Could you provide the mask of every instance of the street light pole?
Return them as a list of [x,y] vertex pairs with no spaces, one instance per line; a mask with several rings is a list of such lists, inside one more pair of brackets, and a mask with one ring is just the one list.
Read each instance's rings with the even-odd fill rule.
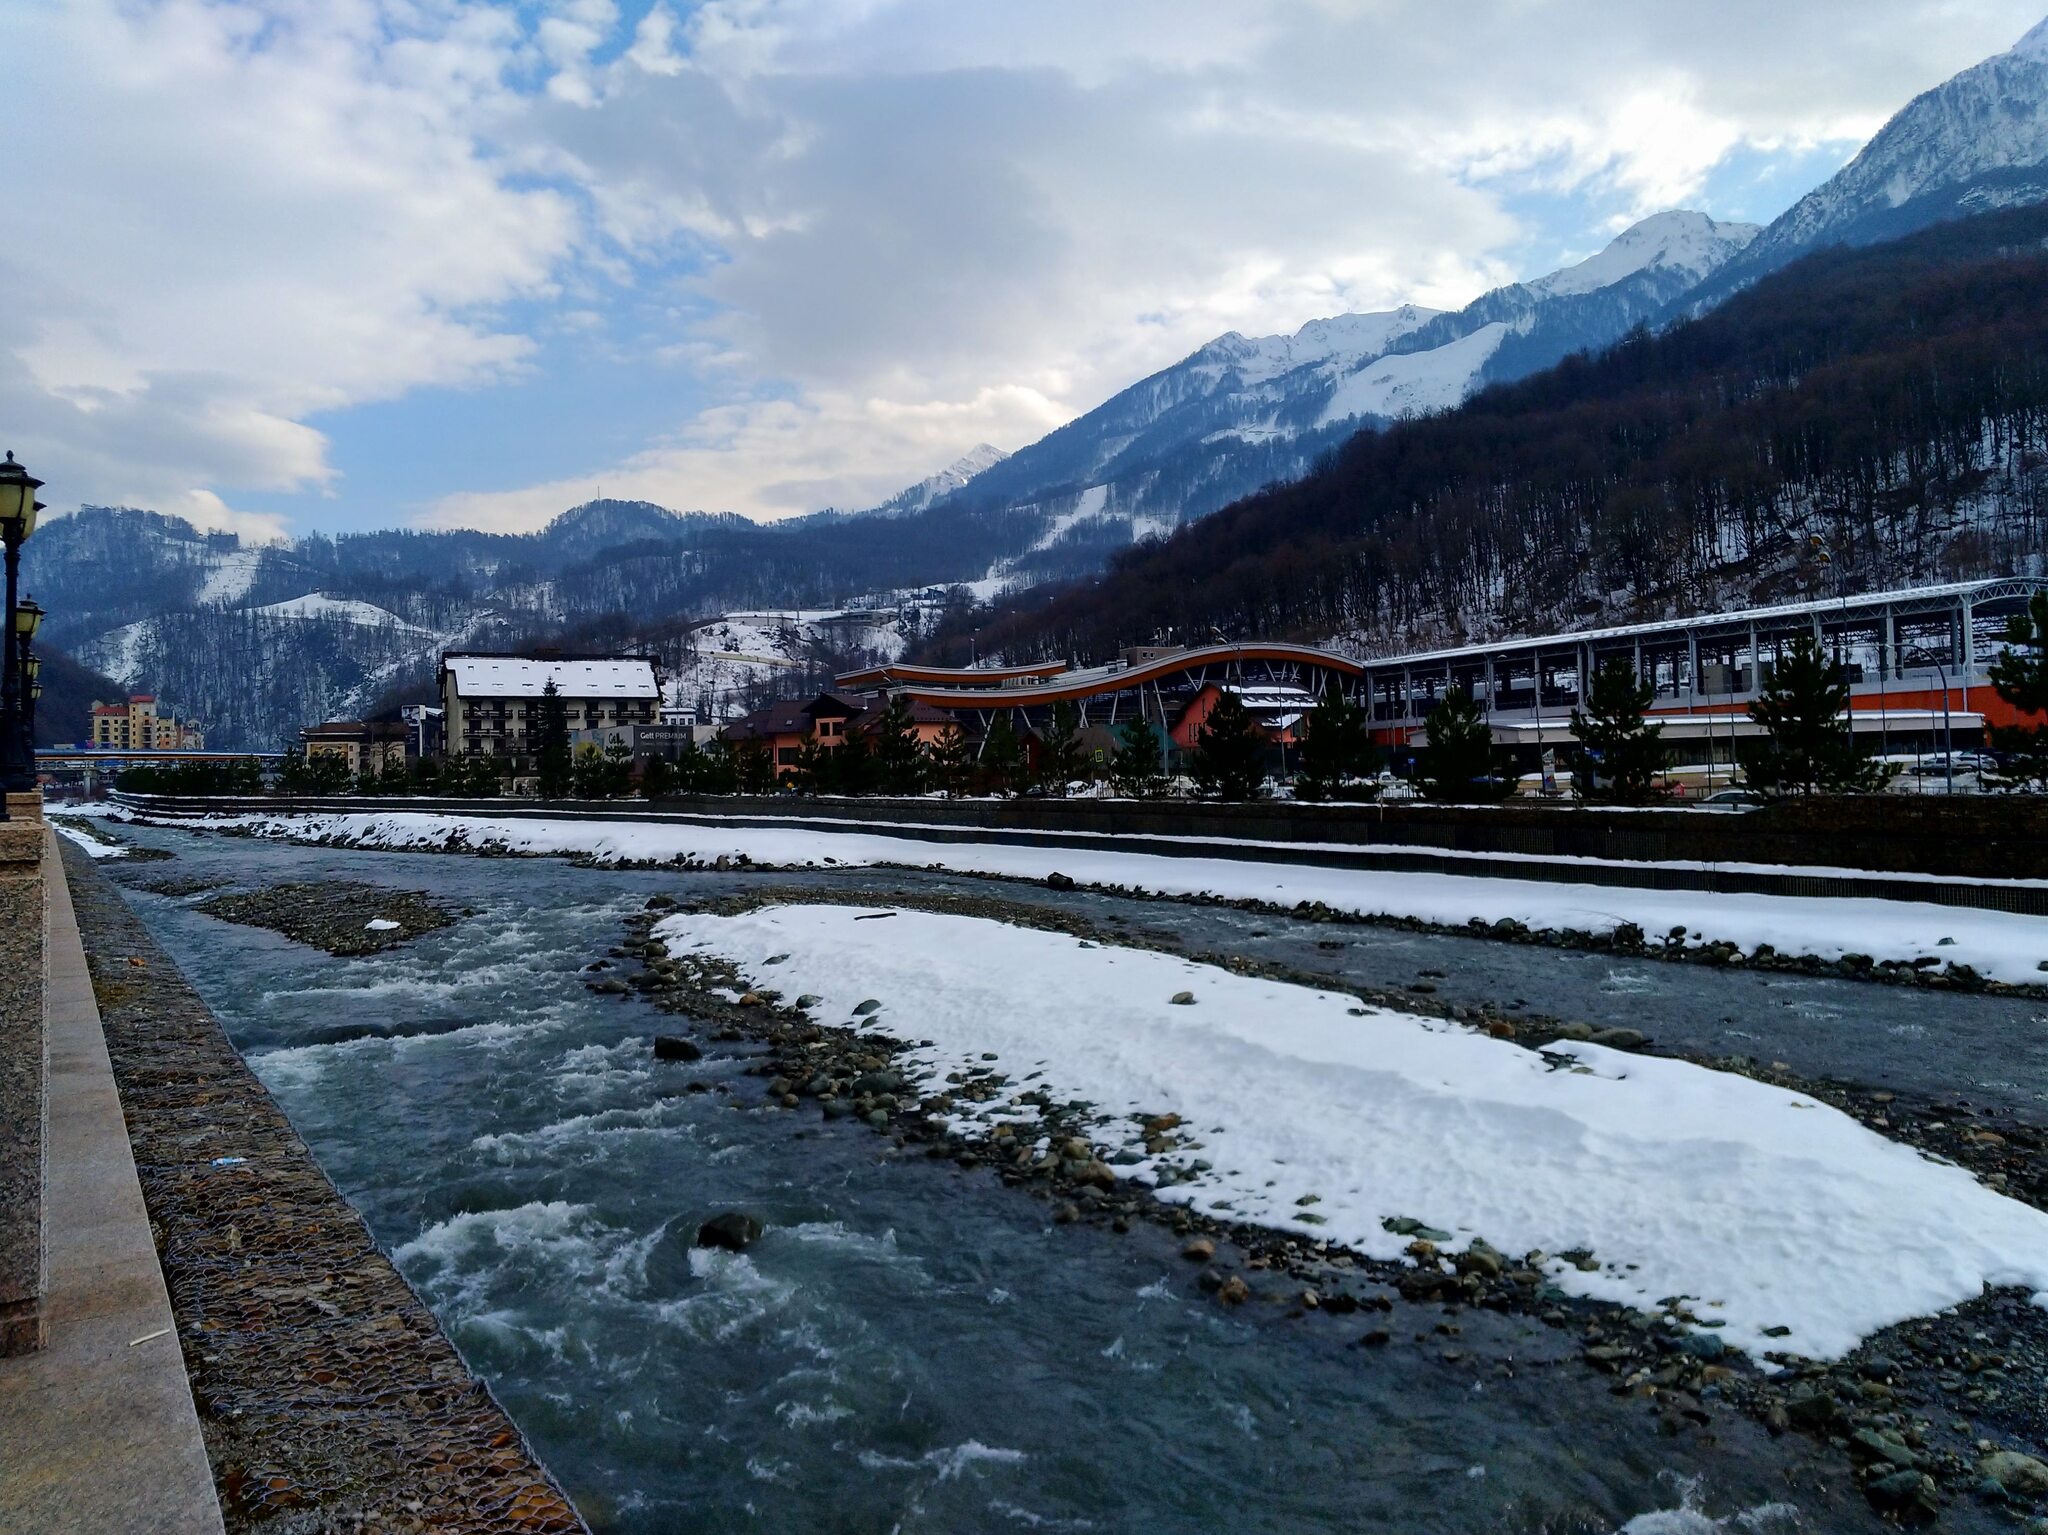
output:
[[15,461],[11,450],[0,464],[0,544],[4,544],[4,607],[0,612],[5,624],[4,652],[0,652],[0,821],[7,818],[5,795],[32,791],[35,786],[32,749],[26,730],[26,680],[23,674],[24,647],[21,629],[22,613],[17,601],[20,547],[33,530],[39,506],[34,493],[43,483]]

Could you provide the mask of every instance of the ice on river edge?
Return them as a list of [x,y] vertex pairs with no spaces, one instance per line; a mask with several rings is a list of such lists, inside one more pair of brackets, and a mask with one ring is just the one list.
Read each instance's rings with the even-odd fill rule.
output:
[[[1385,1230],[1385,1219],[1407,1216],[1512,1253],[1590,1250],[1599,1266],[1585,1271],[1552,1257],[1546,1274],[1564,1292],[1654,1310],[1674,1296],[1732,1347],[1836,1358],[1877,1328],[1973,1299],[1988,1284],[2048,1291],[2048,1215],[1984,1188],[1966,1171],[1885,1139],[1822,1102],[1738,1075],[1579,1043],[1531,1050],[1443,1020],[1360,1006],[1354,998],[979,918],[899,910],[887,925],[862,921],[858,907],[796,904],[731,916],[674,915],[653,930],[672,952],[711,952],[787,988],[816,993],[818,1020],[924,1042],[904,1064],[922,1078],[983,1065],[1009,1078],[996,1099],[963,1106],[956,1125],[1016,1116],[1013,1095],[1033,1090],[1093,1105],[1102,1145],[1139,1149],[1138,1116],[1177,1113],[1210,1170],[1157,1192],[1201,1211],[1342,1243],[1378,1259],[1400,1259],[1411,1238]],[[1118,1174],[1149,1181],[1162,1158],[1121,1164]],[[866,998],[884,1005],[868,1018],[852,1012]]]
[[2048,919],[2008,912],[1904,901],[1627,888],[1437,873],[1350,870],[1121,851],[921,841],[912,828],[896,834],[595,819],[567,820],[397,812],[211,817],[204,825],[389,850],[494,846],[518,853],[580,855],[601,863],[711,861],[722,856],[773,865],[852,867],[890,864],[1038,880],[1057,870],[1084,884],[1114,885],[1166,895],[1202,895],[1291,905],[1318,901],[1339,912],[1418,919],[1450,925],[1511,919],[1535,929],[1605,932],[1632,921],[1655,939],[1677,928],[1694,944],[1726,942],[1747,952],[1767,943],[1781,952],[1835,960],[1856,952],[1880,962],[1922,959],[1970,966],[1985,978],[2019,985],[2048,982]]

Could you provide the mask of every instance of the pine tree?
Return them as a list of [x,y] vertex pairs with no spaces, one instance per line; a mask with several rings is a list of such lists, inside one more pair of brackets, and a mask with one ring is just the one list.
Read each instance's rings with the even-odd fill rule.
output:
[[[2011,616],[2005,636],[2007,648],[1990,666],[1990,678],[1999,698],[2023,714],[2048,713],[2048,593],[2035,593],[2025,612]],[[2048,717],[2038,722],[1994,727],[1991,746],[2004,758],[1998,777],[2001,787],[2029,787],[2048,790]]]
[[1572,710],[1570,729],[1581,745],[1574,771],[1573,788],[1583,798],[1633,805],[1648,803],[1655,798],[1655,776],[1665,764],[1661,738],[1662,725],[1649,723],[1645,714],[1654,697],[1654,688],[1637,680],[1633,666],[1617,657],[1595,671],[1588,694],[1586,711]]
[[878,771],[875,753],[865,732],[849,730],[843,737],[839,746],[827,753],[826,781],[830,792],[852,797],[868,795],[877,791]]
[[1306,718],[1300,765],[1294,784],[1296,797],[1307,801],[1370,798],[1378,793],[1377,782],[1360,783],[1373,765],[1376,754],[1371,742],[1366,711],[1347,698],[1339,681],[1331,679],[1321,699]]
[[1024,765],[1024,751],[1006,710],[998,714],[985,735],[977,761],[978,775],[988,790],[997,793],[1009,792],[1015,787]]
[[1054,704],[1050,722],[1039,738],[1038,780],[1054,795],[1065,797],[1068,785],[1080,772],[1079,711],[1074,702],[1063,700]]
[[753,795],[774,793],[777,782],[776,766],[768,749],[758,741],[744,741],[732,753],[734,792]]
[[657,753],[644,760],[639,792],[646,798],[653,799],[676,792],[680,775],[674,763],[664,755]]
[[833,780],[832,752],[823,745],[814,728],[797,748],[789,781],[798,793],[814,795],[831,791]]
[[893,795],[914,795],[923,791],[928,761],[921,749],[908,700],[900,694],[891,697],[881,716],[875,721],[870,737],[874,775],[882,792]]
[[353,776],[349,771],[345,759],[335,753],[323,752],[314,755],[307,761],[307,789],[314,794],[329,795],[349,792],[354,786]]
[[973,747],[957,724],[949,722],[934,742],[926,749],[930,781],[950,797],[965,790],[973,768]]
[[603,754],[594,742],[586,740],[576,747],[571,760],[571,777],[574,796],[580,799],[595,799],[604,797],[606,777]]
[[693,777],[694,791],[709,795],[731,795],[739,792],[738,756],[732,744],[720,742],[716,749],[696,754]]
[[1165,783],[1159,734],[1151,722],[1135,715],[1122,728],[1111,764],[1111,778],[1117,793],[1129,797],[1149,799],[1158,797],[1163,791]]
[[1478,703],[1462,687],[1450,687],[1427,717],[1428,745],[1423,754],[1423,788],[1430,799],[1454,803],[1499,802],[1513,792],[1513,780],[1501,771],[1500,753],[1494,745],[1491,727]]
[[1247,800],[1261,797],[1267,743],[1237,693],[1227,688],[1219,690],[1218,698],[1197,734],[1191,767],[1199,792],[1226,800]]
[[1817,639],[1802,635],[1787,645],[1759,697],[1749,706],[1749,716],[1769,733],[1765,741],[1745,743],[1740,753],[1749,786],[1765,792],[1810,794],[1870,792],[1881,788],[1892,777],[1892,769],[1858,752],[1846,719],[1851,691],[1842,670],[1829,660]]
[[602,750],[602,766],[597,778],[601,795],[606,798],[622,797],[631,793],[633,760],[631,750],[619,736],[614,735]]
[[566,707],[551,676],[545,684],[541,697],[539,729],[538,792],[543,799],[558,799],[569,793],[573,783],[573,766]]

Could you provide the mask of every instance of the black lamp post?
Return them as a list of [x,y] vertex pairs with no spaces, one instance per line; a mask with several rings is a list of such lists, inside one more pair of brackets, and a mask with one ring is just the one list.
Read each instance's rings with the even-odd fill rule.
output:
[[40,660],[33,655],[32,644],[45,611],[32,597],[24,594],[14,610],[14,635],[17,647],[18,694],[17,705],[21,720],[22,760],[26,765],[30,789],[36,786],[34,750],[34,690],[40,670]]
[[[21,663],[25,653],[21,611],[17,598],[20,547],[34,529],[37,512],[42,509],[34,494],[43,483],[16,462],[10,450],[0,464],[0,543],[4,543],[5,577],[5,652],[0,663],[0,820],[6,817],[4,794],[32,791],[35,786],[32,745],[27,732],[27,687]],[[28,622],[30,632],[41,613],[37,608]]]
[[40,674],[42,662],[41,657],[30,654],[25,661],[27,733],[32,746],[34,741],[37,704],[42,693]]

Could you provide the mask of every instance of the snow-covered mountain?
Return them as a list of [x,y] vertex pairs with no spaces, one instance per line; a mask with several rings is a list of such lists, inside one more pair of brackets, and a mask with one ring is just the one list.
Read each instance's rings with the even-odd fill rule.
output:
[[1114,548],[1172,529],[1277,480],[1298,476],[1325,450],[1360,427],[1454,407],[1486,383],[1526,376],[1577,350],[1602,347],[1662,310],[1741,251],[1758,229],[1680,210],[1647,218],[1577,265],[1487,293],[1455,313],[1412,306],[1311,321],[1292,334],[1256,337],[1230,332],[983,472],[936,504],[1035,514],[1039,531],[1028,545],[996,562],[983,584],[992,589],[1073,575],[1094,567]]
[[2048,21],[2042,21],[2009,50],[1986,59],[1913,99],[1889,120],[1847,166],[1772,222],[1748,249],[1682,302],[1685,312],[1702,312],[1739,288],[1809,252],[1833,245],[1864,245],[1899,237],[1934,224],[1997,209],[2048,201]]
[[976,476],[1009,457],[1008,453],[987,443],[980,443],[942,470],[915,483],[871,509],[867,515],[902,516],[921,511],[937,500],[961,489]]

